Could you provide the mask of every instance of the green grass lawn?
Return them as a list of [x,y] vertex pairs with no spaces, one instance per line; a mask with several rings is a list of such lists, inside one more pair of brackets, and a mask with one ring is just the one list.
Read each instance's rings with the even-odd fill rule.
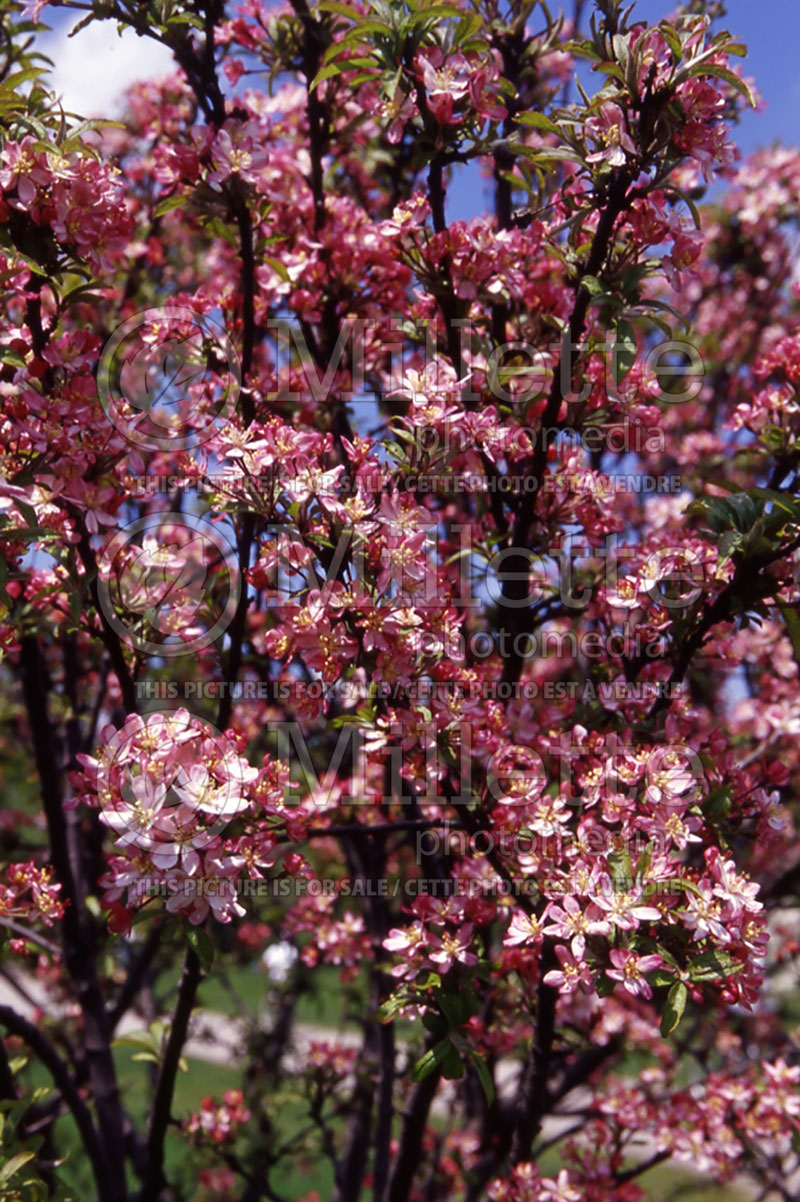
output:
[[[188,1071],[179,1073],[176,1085],[174,1115],[182,1119],[199,1106],[200,1100],[206,1093],[217,1096],[240,1083],[240,1070],[198,1061],[188,1061]],[[83,1152],[77,1130],[71,1116],[64,1114],[56,1121],[54,1144],[59,1154],[67,1158],[57,1173],[67,1195],[72,1191],[76,1202],[89,1202],[95,1195],[92,1172]],[[149,1103],[148,1064],[132,1060],[133,1049],[116,1048],[115,1058],[120,1086],[126,1110],[139,1129],[143,1130]],[[166,1155],[168,1174],[182,1173],[187,1157],[187,1141],[176,1133],[167,1140]],[[52,1084],[48,1074],[40,1064],[32,1061],[24,1071],[27,1079],[33,1087]]]
[[[319,1151],[319,1142],[314,1134],[308,1142],[302,1141],[270,1174],[271,1187],[289,1202],[296,1202],[315,1189],[323,1202],[331,1196],[334,1173],[329,1162]],[[710,1185],[684,1169],[658,1165],[638,1180],[651,1202],[745,1202],[741,1194],[733,1188]],[[198,1108],[202,1097],[209,1094],[218,1098],[226,1089],[241,1085],[241,1069],[189,1059],[186,1071],[178,1074],[173,1112],[179,1121]],[[55,1145],[66,1160],[58,1174],[62,1189],[58,1197],[72,1197],[75,1202],[90,1202],[95,1195],[91,1172],[82,1152],[76,1129],[67,1114],[57,1121]],[[314,1130],[301,1091],[290,1086],[278,1096],[264,1100],[278,1142],[283,1146]],[[132,1060],[132,1049],[121,1047],[114,1052],[127,1112],[142,1131],[148,1107],[148,1064]],[[166,1164],[169,1180],[179,1188],[179,1197],[190,1202],[197,1196],[197,1176],[200,1163],[210,1163],[189,1146],[184,1136],[176,1130],[169,1135],[166,1148]],[[544,1174],[554,1176],[562,1165],[556,1148],[547,1150],[540,1163]],[[32,1085],[48,1084],[47,1075],[40,1065],[32,1065],[25,1071]],[[338,1136],[342,1133],[343,1122],[332,1118],[331,1127]],[[446,1121],[439,1115],[433,1125],[442,1128]],[[131,1178],[132,1190],[138,1184]]]
[[646,1192],[649,1202],[708,1202],[745,1202],[742,1193],[731,1186],[722,1186],[710,1183],[685,1171],[661,1165],[651,1170],[639,1180],[641,1185]]

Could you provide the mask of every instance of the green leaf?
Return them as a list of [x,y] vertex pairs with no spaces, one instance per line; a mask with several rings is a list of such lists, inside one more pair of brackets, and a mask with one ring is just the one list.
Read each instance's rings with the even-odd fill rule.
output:
[[441,978],[439,974],[433,971],[425,972],[423,971],[417,979],[417,985],[420,990],[435,989],[441,985]]
[[562,147],[552,148],[548,147],[536,148],[516,143],[509,143],[509,148],[512,153],[524,156],[535,164],[547,165],[559,161],[568,161],[582,163],[582,159],[578,151]]
[[412,1071],[412,1078],[414,1082],[419,1082],[433,1073],[441,1062],[446,1050],[445,1044],[449,1041],[441,1041],[424,1053],[416,1062]]
[[74,139],[82,137],[83,134],[90,131],[104,130],[108,128],[113,128],[126,129],[124,122],[100,118],[92,118],[83,121],[77,126],[69,131],[69,137],[70,141]]
[[635,878],[640,881],[645,875],[650,865],[655,847],[655,843],[649,843],[640,854],[637,860],[635,870]]
[[316,75],[309,88],[309,93],[314,91],[319,85],[326,80],[339,75],[346,69],[346,62],[338,61],[329,64],[321,69]]
[[364,57],[356,56],[342,60],[345,69],[354,68],[368,68],[373,72],[380,71],[380,65],[376,59],[372,57]]
[[184,193],[167,197],[160,201],[155,210],[154,217],[160,217],[182,206],[187,199]]
[[31,1161],[35,1157],[35,1152],[30,1150],[26,1150],[13,1155],[0,1169],[0,1184],[6,1185],[10,1180],[23,1166]]
[[378,1009],[376,1014],[377,1020],[381,1023],[385,1023],[393,1021],[397,1016],[405,1003],[401,997],[394,995],[386,1000]]
[[795,606],[779,601],[778,602],[778,607],[784,620],[788,634],[792,644],[795,660],[800,668],[800,616]]
[[38,528],[38,522],[36,513],[33,507],[27,503],[15,498],[13,503],[26,522],[29,527],[34,528]]
[[744,534],[750,531],[763,513],[763,506],[758,504],[748,493],[736,493],[730,496],[728,503],[734,512],[737,529]]
[[446,4],[438,4],[414,14],[407,19],[404,23],[404,28],[410,28],[422,21],[431,20],[435,22],[444,17],[449,17],[461,20],[465,14],[460,10],[452,5]]
[[613,356],[614,366],[614,377],[617,387],[630,372],[636,360],[637,352],[637,345],[633,329],[629,322],[621,319],[616,323],[616,342]]
[[102,299],[99,293],[92,290],[96,287],[96,283],[86,282],[82,282],[68,287],[61,295],[59,303],[63,306],[68,303],[74,303],[75,300],[79,299],[95,301]]
[[135,1047],[137,1050],[143,1048],[150,1050],[155,1046],[154,1042],[154,1038],[151,1031],[134,1031],[113,1040],[112,1047]]
[[439,1038],[443,1038],[447,1034],[448,1026],[447,1020],[437,1011],[430,1009],[422,1017],[422,1023],[426,1030]]
[[357,23],[361,18],[361,13],[357,10],[337,0],[321,0],[316,6],[319,11],[333,13],[347,17]]
[[451,1029],[457,1029],[465,1025],[478,1010],[478,999],[473,989],[468,987],[455,992],[446,993],[442,990],[436,990],[434,995],[443,1015]]
[[748,84],[729,68],[716,64],[705,62],[694,68],[690,68],[688,73],[689,77],[698,76],[711,76],[723,79],[748,101],[752,108],[756,108],[756,100]]
[[634,307],[641,309],[647,313],[651,320],[656,320],[653,316],[653,312],[667,312],[674,317],[688,334],[690,323],[686,315],[681,313],[673,306],[666,302],[650,298],[646,301]]
[[732,795],[730,787],[726,785],[720,785],[710,792],[702,808],[703,813],[709,821],[714,822],[720,821],[729,815],[732,802]]
[[742,970],[743,964],[733,960],[729,954],[718,951],[706,951],[697,957],[689,966],[689,973],[691,981],[713,981],[723,979]]
[[363,71],[347,81],[352,88],[357,88],[360,84],[373,81],[376,77],[375,70]]
[[613,62],[601,62],[595,64],[592,69],[597,72],[609,75],[615,78],[624,84],[625,82],[625,77],[624,73],[618,64]]
[[739,548],[743,541],[744,537],[739,531],[727,530],[720,536],[718,544],[719,548],[719,562],[718,566],[723,566]]
[[782,493],[762,487],[751,488],[748,495],[757,497],[771,503],[773,507],[782,511],[796,520],[800,520],[800,500]]
[[491,1106],[494,1100],[495,1095],[494,1084],[486,1063],[483,1057],[477,1053],[473,1053],[472,1059],[486,1099],[487,1105]]
[[19,540],[34,538],[41,539],[51,539],[63,537],[56,532],[39,527],[3,527],[2,534],[4,539]]
[[763,510],[749,494],[740,492],[733,494],[727,498],[703,496],[697,499],[685,510],[689,514],[704,515],[711,529],[718,534],[732,529],[743,535],[751,531],[762,514]]
[[458,1050],[449,1038],[445,1037],[440,1040],[430,1049],[423,1054],[416,1063],[412,1071],[412,1079],[417,1082],[422,1080],[439,1068],[446,1079],[458,1079],[464,1075],[464,1065]]
[[611,852],[608,857],[608,867],[616,890],[623,892],[630,890],[632,883],[632,867],[630,853],[626,850],[621,852]]
[[611,995],[616,987],[617,982],[604,975],[599,977],[595,985],[596,991],[599,997],[606,997]]
[[392,27],[382,22],[373,20],[362,21],[344,36],[339,44],[344,48],[351,48],[355,46],[369,46],[370,42],[368,35],[372,34],[379,38],[395,38],[395,32]]
[[188,933],[188,941],[196,955],[204,972],[209,973],[214,963],[215,948],[213,940],[205,930],[199,927],[192,927]]
[[662,22],[658,27],[658,31],[666,42],[673,54],[676,65],[681,61],[683,54],[683,49],[680,38],[676,29],[667,22]]
[[558,132],[558,126],[550,119],[543,114],[538,112],[531,111],[518,114],[514,119],[517,123],[534,128],[556,133]]
[[457,1080],[462,1078],[465,1073],[465,1067],[461,1056],[458,1050],[451,1040],[449,1039],[443,1041],[445,1048],[441,1061],[442,1075],[447,1080]]
[[266,264],[286,283],[291,283],[291,278],[285,265],[280,260],[269,257],[265,257]]
[[174,25],[189,25],[195,28],[203,29],[203,21],[195,14],[185,13],[181,13],[170,17],[168,23],[170,27]]
[[593,275],[587,274],[582,277],[580,282],[583,288],[592,296],[597,296],[602,294],[605,290],[604,285]]
[[624,73],[627,69],[630,56],[626,38],[619,34],[615,34],[612,38],[612,43],[614,54]]
[[687,986],[682,982],[676,982],[669,990],[666,1004],[662,1015],[660,1028],[662,1036],[666,1037],[672,1033],[678,1026],[684,1013],[688,996]]
[[26,366],[25,360],[19,352],[12,348],[5,346],[0,349],[0,361],[16,368],[25,370]]
[[7,77],[0,85],[0,93],[11,92],[15,91],[20,85],[30,80],[37,78],[47,73],[43,68],[28,68]]

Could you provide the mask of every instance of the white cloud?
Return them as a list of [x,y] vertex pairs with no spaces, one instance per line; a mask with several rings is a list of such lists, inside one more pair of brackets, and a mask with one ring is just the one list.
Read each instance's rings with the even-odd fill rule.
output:
[[51,84],[60,96],[65,109],[83,116],[119,116],[122,106],[122,95],[127,87],[140,80],[169,73],[174,69],[172,55],[166,48],[147,38],[140,37],[126,29],[121,37],[117,34],[115,22],[98,20],[71,38],[67,37],[70,26],[44,34],[37,42],[37,48],[55,63],[50,76]]

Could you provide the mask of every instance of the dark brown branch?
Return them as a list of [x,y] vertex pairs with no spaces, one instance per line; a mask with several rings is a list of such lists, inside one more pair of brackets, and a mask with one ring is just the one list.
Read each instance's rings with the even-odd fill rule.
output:
[[586,1081],[600,1064],[619,1051],[621,1045],[619,1038],[613,1038],[606,1044],[590,1047],[576,1058],[575,1062],[567,1067],[564,1072],[563,1077],[550,1091],[550,1101],[552,1106],[556,1105],[574,1089]]
[[37,945],[56,957],[61,955],[61,950],[56,944],[35,932],[26,928],[25,926],[7,917],[0,917],[0,924],[18,936]]
[[[99,1199],[109,1199],[117,1196],[114,1190],[114,1172],[101,1144],[89,1110],[79,1093],[65,1063],[47,1038],[39,1029],[11,1008],[3,1005],[0,1009],[0,1023],[11,1033],[22,1039],[48,1071],[74,1119],[91,1166]],[[120,1162],[116,1167],[116,1174],[125,1174]]]
[[[510,546],[520,551],[518,565],[509,557],[508,570],[503,586],[503,603],[512,617],[513,634],[518,635],[527,631],[531,613],[521,603],[528,594],[530,532],[536,516],[537,500],[542,486],[549,448],[559,427],[558,416],[572,379],[574,361],[573,356],[583,333],[592,296],[582,281],[587,276],[596,276],[605,263],[610,249],[617,220],[626,207],[631,175],[629,169],[620,169],[609,188],[607,202],[601,213],[588,256],[580,274],[576,297],[558,364],[555,368],[550,391],[540,423],[541,434],[534,451],[522,473],[533,481],[534,489],[523,493],[511,535]],[[521,676],[523,661],[518,648],[518,639],[514,638],[504,665],[504,682],[517,682]]]
[[[251,513],[246,513],[243,517],[237,543],[237,552],[239,567],[241,593],[233,619],[229,628],[230,646],[227,662],[227,680],[233,684],[237,681],[242,662],[247,613],[249,605],[247,576],[256,521],[255,516]],[[227,688],[220,700],[217,715],[217,727],[222,730],[226,729],[229,723],[233,705],[233,688]]]
[[187,947],[175,1011],[173,1017],[150,1118],[147,1145],[147,1170],[139,1202],[157,1202],[167,1184],[164,1173],[164,1158],[166,1134],[170,1119],[175,1085],[181,1057],[187,1036],[189,1022],[202,974],[199,960],[192,947]]
[[511,1165],[529,1160],[532,1146],[551,1103],[548,1082],[555,1028],[555,1015],[558,991],[544,982],[544,976],[556,964],[551,940],[547,941],[543,948],[540,961],[540,977],[538,987],[533,1042],[530,1059],[526,1072],[517,1124],[511,1147]]
[[374,1089],[368,1067],[364,1062],[366,1058],[365,1052],[356,1067],[356,1085],[347,1108],[351,1116],[349,1136],[336,1180],[336,1188],[333,1195],[333,1202],[348,1202],[359,1197],[367,1162]]
[[123,1117],[102,993],[96,969],[96,933],[84,905],[84,888],[81,870],[81,850],[73,833],[68,828],[62,803],[61,763],[47,708],[47,681],[42,654],[35,636],[27,635],[21,641],[20,660],[24,693],[50,844],[50,858],[61,886],[65,911],[62,923],[64,961],[83,1015],[86,1053],[92,1093],[96,1106],[103,1151],[114,1170],[105,1183],[103,1197],[110,1202],[125,1202],[127,1191],[123,1166],[124,1162]]
[[311,86],[318,71],[324,47],[321,26],[310,11],[306,0],[291,0],[294,11],[302,20],[304,32],[303,59],[303,71],[308,91],[307,100],[307,115],[309,130],[311,173],[309,181],[314,201],[314,232],[319,233],[325,223],[325,197],[323,171],[323,162],[327,141],[327,120],[324,106],[317,89],[311,90]]
[[[112,667],[118,679],[126,713],[138,713],[138,705],[134,681],[126,660],[119,636],[109,623],[100,603],[98,583],[98,566],[88,533],[81,522],[80,539],[77,547],[87,575],[92,602],[99,621],[101,638],[110,658]],[[77,511],[70,506],[71,513],[76,517]]]
[[[240,396],[242,416],[245,426],[250,426],[255,417],[255,409],[249,387],[257,335],[255,316],[255,266],[252,217],[244,193],[238,191],[234,197],[234,207],[240,242],[242,306],[242,350],[241,361],[242,387]],[[237,555],[241,593],[229,630],[230,646],[227,665],[227,680],[236,682],[241,666],[249,603],[247,577],[256,525],[255,515],[247,513],[243,516],[237,542]],[[232,689],[228,689],[220,700],[217,716],[217,726],[224,730],[229,725],[233,704]]]
[[375,1159],[373,1175],[373,1202],[382,1202],[388,1184],[391,1155],[392,1124],[394,1115],[393,1100],[393,1091],[395,1076],[395,1046],[394,1023],[382,1024],[379,1033],[380,1055],[380,1078],[378,1092],[378,1109],[375,1138]]
[[417,1084],[411,1094],[403,1118],[403,1123],[398,1150],[385,1197],[386,1202],[408,1202],[416,1170],[420,1164],[423,1139],[430,1110],[439,1084],[440,1076],[438,1071],[434,1071]]
[[541,422],[543,437],[539,439],[525,474],[536,478],[537,488],[530,495],[526,494],[514,530],[514,540],[517,545],[525,545],[528,533],[534,517],[536,500],[546,466],[549,448],[555,436],[559,411],[565,398],[565,379],[571,383],[573,355],[583,333],[592,296],[582,280],[588,276],[596,276],[606,262],[618,218],[626,207],[631,175],[627,168],[620,168],[609,188],[607,202],[601,213],[588,256],[581,273],[575,302],[568,325],[569,344],[564,348],[553,377],[551,388]]
[[[446,830],[463,828],[459,823],[449,820],[442,822],[421,818],[371,824],[354,823],[333,825],[329,827],[315,827],[307,829],[304,835],[305,840],[317,838],[334,837],[348,837],[367,838],[380,833],[435,829],[443,824]],[[278,842],[289,841],[296,844],[297,839],[287,837],[279,837]]]
[[694,657],[717,625],[734,619],[736,602],[749,596],[757,600],[759,580],[767,587],[759,600],[778,591],[779,585],[777,580],[765,580],[759,574],[764,569],[793,553],[800,545],[799,537],[785,545],[760,556],[743,559],[737,566],[731,579],[712,602],[702,610],[695,628],[682,640],[678,656],[668,681],[668,686],[656,699],[649,713],[650,718],[655,717],[670,705],[675,686],[682,682]]
[[242,343],[241,362],[242,388],[240,396],[242,416],[245,426],[249,426],[256,416],[248,381],[252,372],[257,333],[255,317],[255,258],[253,238],[253,221],[245,195],[242,189],[234,195],[234,205],[240,245],[242,306]]
[[670,1151],[661,1151],[654,1154],[645,1161],[627,1170],[616,1174],[615,1181],[618,1185],[637,1178],[654,1167],[670,1158]]
[[18,1098],[14,1078],[4,1044],[0,1038],[0,1100],[14,1101]]

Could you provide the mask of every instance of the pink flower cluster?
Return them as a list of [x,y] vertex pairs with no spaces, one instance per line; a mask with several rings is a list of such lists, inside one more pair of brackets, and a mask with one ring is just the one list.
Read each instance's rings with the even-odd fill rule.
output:
[[184,1129],[192,1142],[197,1144],[208,1143],[215,1145],[230,1144],[236,1139],[241,1130],[251,1117],[251,1113],[244,1103],[244,1097],[241,1089],[231,1089],[224,1092],[220,1101],[216,1101],[213,1097],[207,1096],[202,1099],[199,1111],[194,1113],[183,1123]]
[[[101,731],[101,744],[95,756],[79,755],[83,771],[72,775],[76,805],[79,800],[100,810],[100,820],[113,832],[114,850],[102,881],[108,905],[128,904],[138,909],[150,892],[167,897],[166,909],[187,915],[192,923],[201,923],[211,912],[222,923],[245,913],[236,891],[236,881],[245,876],[260,876],[262,868],[273,865],[274,836],[267,815],[281,812],[283,799],[282,774],[271,761],[260,770],[250,766],[238,752],[234,738],[219,733],[202,720],[180,709],[170,713],[155,712],[145,717],[130,715],[120,730],[110,726]],[[248,819],[247,830],[236,833],[236,824]]]
[[29,949],[23,933],[25,923],[35,927],[39,922],[48,928],[63,917],[65,907],[60,898],[61,884],[54,879],[54,871],[51,867],[39,868],[32,861],[12,863],[5,868],[5,882],[0,884],[0,922],[5,918],[13,921],[8,945],[13,952],[26,954]]
[[127,246],[134,225],[125,203],[123,184],[119,172],[103,161],[73,152],[63,155],[56,150],[40,150],[32,136],[26,136],[20,142],[8,140],[0,153],[0,186],[3,196],[0,202],[28,214],[35,225],[52,231],[53,235],[76,255],[87,260],[94,271],[113,270]]

